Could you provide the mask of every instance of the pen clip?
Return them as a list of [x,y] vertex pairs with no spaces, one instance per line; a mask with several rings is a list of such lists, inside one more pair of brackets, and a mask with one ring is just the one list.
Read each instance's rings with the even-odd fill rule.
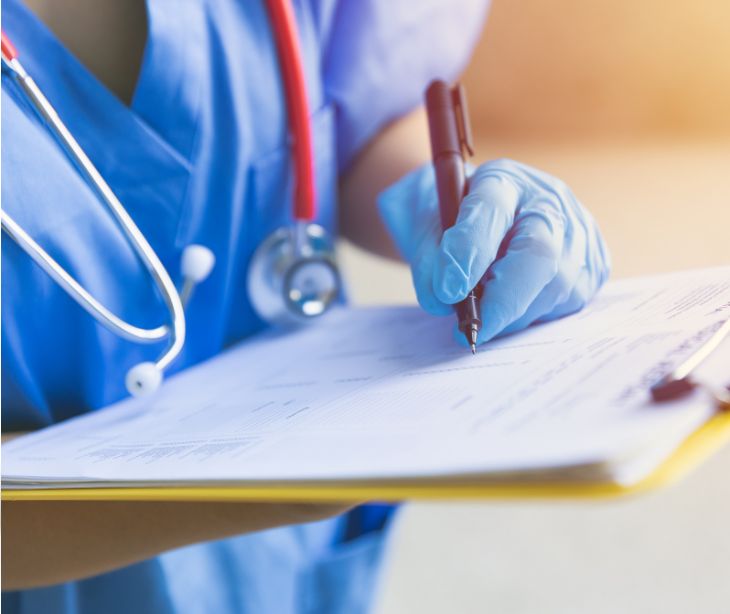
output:
[[462,148],[462,156],[465,150],[470,156],[474,156],[473,142],[471,128],[466,100],[465,89],[461,84],[457,84],[451,91],[452,99],[455,110],[457,128],[460,144]]

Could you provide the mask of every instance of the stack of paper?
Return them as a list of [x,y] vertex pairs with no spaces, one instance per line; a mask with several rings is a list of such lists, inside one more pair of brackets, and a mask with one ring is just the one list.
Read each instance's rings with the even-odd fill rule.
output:
[[[208,362],[169,379],[152,399],[131,399],[4,444],[2,474],[4,489],[192,486],[239,487],[320,484],[496,483],[502,481],[606,481],[631,485],[649,474],[713,413],[713,405],[699,392],[682,400],[658,406],[651,403],[648,386],[698,348],[730,315],[730,267],[611,282],[584,312],[486,344],[474,356],[453,341],[454,317],[434,318],[413,307],[341,309],[309,328],[287,333],[267,332]],[[724,343],[705,368],[707,378],[730,377],[730,344]]]

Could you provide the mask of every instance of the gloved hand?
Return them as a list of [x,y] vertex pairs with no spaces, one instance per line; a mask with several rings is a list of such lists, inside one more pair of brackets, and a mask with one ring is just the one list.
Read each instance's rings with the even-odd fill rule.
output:
[[[609,253],[593,218],[563,182],[545,173],[511,160],[496,160],[479,166],[470,177],[469,192],[462,203],[456,224],[442,235],[433,169],[429,164],[407,175],[380,195],[378,203],[382,217],[403,257],[410,265],[418,301],[425,310],[435,315],[453,315],[452,304],[461,301],[481,279],[484,286],[481,308],[483,326],[477,342],[482,343],[498,335],[522,329],[535,322],[551,320],[580,310],[592,297],[608,277],[610,269]],[[456,338],[465,343],[460,333]]]

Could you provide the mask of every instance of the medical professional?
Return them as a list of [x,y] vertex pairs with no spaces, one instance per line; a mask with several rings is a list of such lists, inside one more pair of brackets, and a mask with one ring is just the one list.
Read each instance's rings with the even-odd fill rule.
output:
[[[179,280],[182,249],[195,242],[209,247],[217,260],[210,277],[196,289],[187,311],[187,339],[172,372],[200,362],[267,326],[253,308],[245,280],[253,252],[274,228],[291,223],[291,175],[289,131],[277,56],[264,1],[258,0],[147,1],[81,0],[61,2],[2,0],[2,25],[28,70],[149,241],[174,280]],[[319,224],[377,253],[401,256],[410,263],[419,302],[431,314],[454,316],[450,306],[484,278],[482,344],[494,336],[581,309],[608,276],[608,256],[593,219],[561,181],[524,165],[503,159],[476,167],[458,222],[441,240],[426,124],[419,106],[425,86],[433,77],[456,78],[481,31],[487,6],[484,1],[294,0],[314,139]],[[376,592],[392,507],[366,506],[347,511],[337,506],[194,503],[11,503],[3,505],[3,612],[156,613],[368,612]],[[134,364],[155,358],[161,347],[125,341],[94,321],[10,239],[2,237],[2,419],[5,433],[33,430],[104,406],[127,395],[123,374]],[[116,313],[138,326],[157,326],[166,313],[149,275],[98,198],[7,74],[2,75],[2,207],[51,255]]]

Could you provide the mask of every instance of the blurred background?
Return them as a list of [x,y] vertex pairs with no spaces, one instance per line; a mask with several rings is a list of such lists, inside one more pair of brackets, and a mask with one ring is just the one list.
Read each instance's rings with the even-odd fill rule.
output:
[[[495,0],[483,37],[464,76],[476,139],[477,161],[509,156],[563,178],[597,218],[612,251],[614,278],[730,263],[730,3],[725,0],[663,1]],[[379,613],[599,613],[629,612],[673,614],[727,612],[730,607],[730,533],[725,528],[730,512],[730,450],[718,455],[681,484],[650,496],[613,502],[409,504],[403,508],[393,544],[391,564],[384,578]],[[414,302],[407,268],[368,256],[346,243],[340,249],[355,304]]]

